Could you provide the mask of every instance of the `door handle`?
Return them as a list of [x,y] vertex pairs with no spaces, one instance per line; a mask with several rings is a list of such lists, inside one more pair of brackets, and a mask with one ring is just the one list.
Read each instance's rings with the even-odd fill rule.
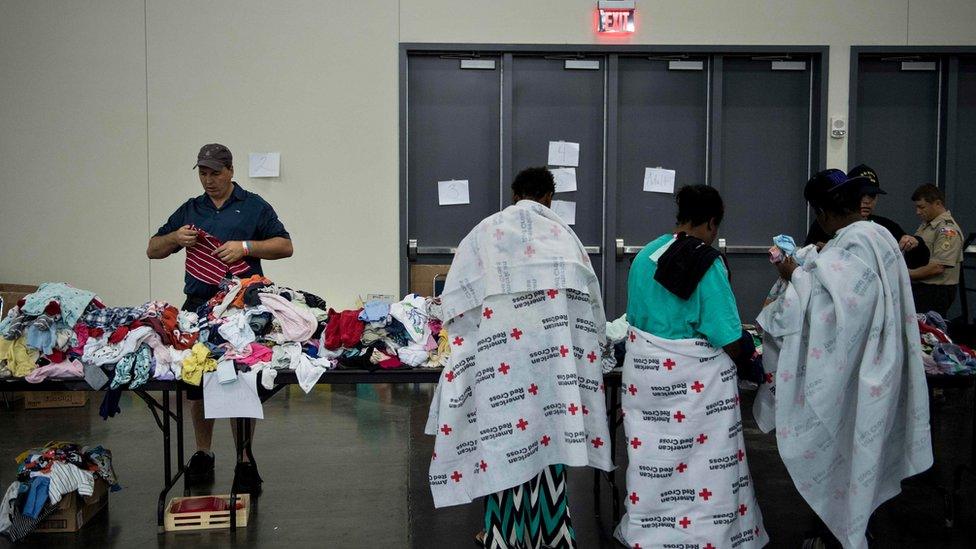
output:
[[418,239],[408,239],[408,261],[416,261],[419,255],[454,255],[457,251],[457,247],[441,246],[419,246]]
[[[419,255],[454,255],[457,251],[457,247],[443,246],[420,246],[417,239],[408,239],[408,261],[416,261]],[[601,246],[584,246],[585,252],[590,255],[597,255],[601,253]]]
[[618,237],[615,241],[615,256],[617,261],[621,261],[628,255],[635,255],[640,252],[643,248],[642,246],[627,246],[624,239]]
[[733,254],[766,254],[770,248],[765,246],[745,245],[728,245],[726,239],[718,239],[718,247],[719,251],[726,255]]

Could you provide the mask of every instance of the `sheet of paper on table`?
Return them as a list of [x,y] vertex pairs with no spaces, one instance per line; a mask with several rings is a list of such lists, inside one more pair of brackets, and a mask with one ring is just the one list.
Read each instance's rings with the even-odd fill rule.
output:
[[257,372],[239,372],[237,382],[227,383],[220,383],[217,374],[210,372],[203,375],[203,387],[205,414],[206,419],[235,418],[247,418],[264,419],[263,406],[257,391]]

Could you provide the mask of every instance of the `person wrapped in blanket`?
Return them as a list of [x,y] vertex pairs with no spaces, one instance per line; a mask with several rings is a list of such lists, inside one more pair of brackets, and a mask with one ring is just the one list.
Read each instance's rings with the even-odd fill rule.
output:
[[757,320],[764,331],[763,346],[766,381],[759,389],[753,412],[764,433],[776,429],[779,454],[800,493],[824,523],[808,538],[806,546],[866,548],[868,522],[875,508],[900,492],[902,479],[927,470],[933,463],[928,404],[919,331],[907,268],[898,243],[887,228],[863,219],[859,210],[865,180],[849,177],[839,170],[825,170],[812,176],[803,193],[824,230],[834,235],[818,252],[813,244],[797,252],[803,264],[788,256],[774,265],[782,280]]
[[674,231],[651,241],[636,257],[629,274],[627,317],[630,326],[622,375],[624,423],[628,455],[626,513],[615,531],[615,538],[628,547],[760,547],[769,542],[754,492],[745,450],[734,356],[751,359],[756,350],[749,335],[743,333],[727,267],[719,253],[712,246],[724,216],[724,204],[717,190],[705,185],[682,187],[677,194],[677,225]]
[[431,405],[426,434],[437,436],[430,466],[430,483],[435,507],[464,504],[482,496],[485,500],[484,531],[478,534],[477,542],[491,548],[576,547],[575,534],[568,507],[567,466],[589,466],[606,471],[612,470],[603,376],[605,366],[613,367],[612,347],[606,341],[606,321],[598,282],[585,249],[571,228],[549,208],[555,187],[551,172],[543,167],[525,169],[513,181],[514,204],[480,222],[459,244],[440,299],[445,329],[450,333],[452,349]]

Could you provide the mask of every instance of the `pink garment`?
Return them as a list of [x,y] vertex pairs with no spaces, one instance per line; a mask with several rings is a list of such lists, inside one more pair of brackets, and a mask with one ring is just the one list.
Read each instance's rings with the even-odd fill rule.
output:
[[250,353],[247,357],[236,359],[236,362],[247,365],[253,365],[260,362],[267,362],[271,360],[273,352],[269,347],[256,343],[249,344]]
[[89,338],[89,333],[88,326],[80,322],[74,326],[74,330],[78,344],[78,345],[70,350],[79,355],[83,354],[85,345]]
[[49,365],[36,368],[23,378],[30,383],[40,383],[48,379],[80,379],[84,377],[84,369],[82,363],[76,360],[70,360],[65,362],[49,364]]
[[313,335],[318,325],[316,318],[307,307],[303,308],[297,307],[280,295],[260,292],[259,297],[262,305],[269,309],[274,317],[280,324],[284,341],[302,343],[308,341]]

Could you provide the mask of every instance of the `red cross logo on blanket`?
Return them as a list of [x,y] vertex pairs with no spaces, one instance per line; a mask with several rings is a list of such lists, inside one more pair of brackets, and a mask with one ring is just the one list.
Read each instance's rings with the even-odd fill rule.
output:
[[739,462],[742,462],[744,459],[745,454],[743,450],[741,449],[739,449],[736,454]]
[[574,417],[579,409],[575,404],[576,403],[570,403],[570,404],[567,409]]
[[479,466],[482,471],[483,472],[487,470],[488,466],[486,462],[482,460],[479,465]]
[[443,435],[450,435],[453,429],[448,425],[444,424],[440,430],[445,434]]
[[553,236],[556,237],[560,236],[561,232],[560,228],[559,227],[555,225],[551,227],[550,231]]
[[634,384],[630,384],[627,390],[632,396],[636,395],[638,391],[637,388]]
[[453,341],[454,346],[459,346],[463,344],[464,340],[464,339],[458,336],[456,336]]
[[483,315],[485,318],[490,320],[492,315],[493,315],[493,310],[490,308],[485,308],[483,312]]
[[815,359],[819,359],[821,358],[823,353],[821,349],[816,348],[812,348],[810,352],[811,357]]
[[754,531],[756,537],[760,535],[760,528],[757,526]]
[[679,410],[673,416],[675,420],[679,423],[680,423],[687,417]]
[[555,299],[555,297],[559,294],[558,290],[552,289],[551,289],[547,291],[547,294],[550,299]]
[[568,355],[569,351],[565,346],[560,346],[559,352],[562,357],[564,358]]
[[525,251],[525,255],[531,258],[536,252],[533,247],[530,245],[526,247]]
[[453,371],[448,371],[445,373],[445,377],[448,382],[452,382],[455,377],[455,375]]
[[705,385],[700,382],[700,380],[696,380],[692,386],[690,387],[697,393],[701,393],[702,389],[704,389]]
[[663,366],[669,370],[667,371],[671,371],[676,364],[672,359],[669,358],[664,361]]
[[534,396],[538,394],[538,387],[536,384],[532,383],[528,388],[528,392],[532,394]]
[[588,359],[591,364],[595,362],[597,358],[597,355],[592,350],[587,356]]
[[703,432],[697,437],[697,441],[701,444],[704,444],[708,439],[707,434],[706,436]]
[[709,543],[703,548],[706,549],[717,549],[710,543]]
[[789,371],[785,371],[779,375],[780,379],[784,382],[789,382],[794,377]]
[[765,376],[765,383],[770,384],[772,384],[774,380],[774,374],[772,373],[766,373]]
[[630,332],[629,337],[629,338],[631,342],[635,342],[636,340],[636,333],[634,332]]
[[634,544],[633,549],[642,549],[641,545],[638,543],[636,544]]
[[548,435],[544,435],[540,441],[542,445],[547,447],[549,444],[551,440],[549,436]]
[[701,492],[699,492],[699,496],[705,501],[706,501],[710,500],[708,499],[714,494],[707,489],[708,488],[703,488]]
[[503,375],[507,375],[508,371],[510,370],[510,366],[503,362],[504,363],[501,363],[498,369]]
[[460,472],[455,470],[451,476],[452,479],[458,484],[463,476]]
[[684,471],[688,469],[688,465],[682,462],[676,467],[676,468],[679,473],[683,473]]
[[496,230],[493,235],[496,240],[500,240],[504,235],[504,231],[500,229],[496,229]]
[[744,504],[740,504],[738,511],[740,515],[740,516],[744,516],[749,508]]
[[878,386],[872,386],[870,390],[870,395],[873,397],[879,397],[882,393],[882,387]]
[[513,328],[513,329],[510,335],[516,340],[519,340],[520,338],[523,334],[524,333],[517,328]]
[[524,418],[520,418],[516,425],[521,431],[525,431],[527,427],[529,424]]
[[640,499],[636,492],[632,492],[629,498],[632,504],[635,505]]
[[589,411],[587,407],[586,407],[584,403],[582,406],[582,411],[584,416],[589,414]]
[[639,438],[635,437],[631,440],[630,444],[635,451],[636,449],[637,451],[638,447],[642,445],[642,443]]
[[688,527],[692,522],[689,518],[685,516],[682,519],[679,523],[683,528],[687,529]]
[[600,437],[597,437],[591,441],[595,449],[596,448],[600,448],[604,443]]

